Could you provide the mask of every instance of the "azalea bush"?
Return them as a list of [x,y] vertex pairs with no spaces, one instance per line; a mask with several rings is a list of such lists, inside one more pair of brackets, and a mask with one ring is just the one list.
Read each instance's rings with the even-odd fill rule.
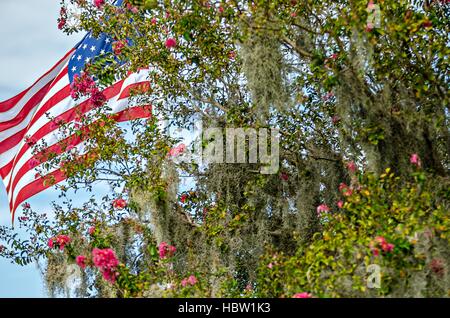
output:
[[[113,41],[113,50],[91,61],[70,87],[72,98],[92,103],[93,111],[67,122],[52,119],[67,137],[60,145],[63,154],[58,157],[53,149],[28,138],[36,157],[46,161],[42,173],[61,167],[68,181],[54,186],[54,180],[44,180],[61,191],[61,203],[53,205],[53,211],[37,211],[26,203],[17,223],[27,233],[25,238],[9,227],[0,228],[0,255],[20,265],[38,262],[51,295],[94,297],[331,297],[448,296],[449,130],[449,6],[447,1],[384,0],[298,1],[158,1],[136,0],[114,1],[62,0],[58,27],[66,33],[79,32],[106,33]],[[179,160],[192,147],[170,133],[171,128],[191,128],[199,118],[205,128],[277,128],[279,132],[279,164],[276,173],[261,174],[262,163],[200,163],[193,160]],[[140,69],[149,69],[149,84],[132,90],[132,101],[151,106],[154,117],[132,121],[130,125],[119,124],[109,113],[104,88]],[[74,205],[73,196],[78,191],[92,191],[99,182],[107,183],[111,190],[103,197],[94,193],[88,202]],[[380,288],[368,288],[368,268],[379,265],[381,278]],[[86,153],[80,154],[74,145],[82,139]],[[213,138],[205,136],[198,141],[205,147]]]

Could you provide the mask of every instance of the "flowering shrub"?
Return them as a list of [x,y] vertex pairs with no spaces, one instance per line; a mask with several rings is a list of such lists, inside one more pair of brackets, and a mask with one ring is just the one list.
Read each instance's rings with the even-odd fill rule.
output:
[[159,245],[158,249],[159,251],[159,257],[162,259],[168,258],[172,257],[175,253],[176,252],[176,248],[174,246],[170,245],[165,242],[161,242]]
[[[447,280],[436,281],[449,274],[446,269],[450,261],[446,254],[450,244],[450,196],[448,179],[436,188],[432,179],[428,179],[423,172],[415,172],[406,183],[388,169],[381,176],[377,177],[371,174],[361,175],[357,190],[349,194],[344,191],[345,200],[340,209],[327,214],[328,222],[324,223],[322,230],[314,236],[313,242],[308,246],[301,247],[293,257],[271,250],[263,260],[258,272],[258,295],[265,297],[286,297],[302,290],[306,290],[319,297],[342,297],[403,296],[442,297],[447,295],[450,286]],[[371,289],[368,283],[370,275],[366,270],[372,263],[381,267],[381,287]],[[429,276],[425,272],[427,267],[431,269]],[[265,266],[274,263],[278,266]]]
[[71,242],[71,238],[69,236],[61,234],[53,238],[51,238],[48,240],[48,244],[49,248],[59,247],[60,250],[63,250],[67,244],[68,244]]
[[127,205],[127,201],[122,198],[118,198],[120,199],[115,199],[113,202],[113,207],[116,209],[120,209],[120,210],[125,208]]
[[112,283],[114,283],[118,274],[117,271],[117,267],[119,264],[119,262],[114,251],[111,249],[101,249],[95,248],[92,252],[92,259],[94,266],[98,268],[102,274],[104,279]]

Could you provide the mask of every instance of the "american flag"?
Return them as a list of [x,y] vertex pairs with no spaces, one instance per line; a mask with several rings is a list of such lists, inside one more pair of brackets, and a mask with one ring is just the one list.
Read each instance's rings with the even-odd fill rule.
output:
[[[54,153],[61,154],[65,152],[58,145],[67,138],[60,130],[59,126],[55,124],[55,119],[68,123],[78,120],[79,114],[88,114],[96,107],[89,98],[74,100],[71,96],[71,85],[75,74],[81,74],[86,64],[91,62],[98,56],[112,52],[112,40],[107,34],[100,34],[97,39],[89,32],[83,40],[67,53],[61,60],[30,87],[16,96],[6,101],[0,103],[0,175],[3,180],[8,195],[9,205],[13,221],[16,210],[24,201],[36,194],[65,179],[65,175],[59,168],[48,172],[47,176],[41,176],[38,172],[45,161],[33,154],[33,145],[37,143],[44,144]],[[151,108],[147,106],[130,106],[130,90],[139,86],[148,87],[148,71],[142,70],[129,76],[125,79],[118,81],[103,91],[108,103],[109,111],[117,121],[124,121],[140,118],[147,118],[151,116]],[[74,135],[70,140],[70,144],[74,147],[83,148],[83,141]],[[51,177],[52,183],[44,181]]]

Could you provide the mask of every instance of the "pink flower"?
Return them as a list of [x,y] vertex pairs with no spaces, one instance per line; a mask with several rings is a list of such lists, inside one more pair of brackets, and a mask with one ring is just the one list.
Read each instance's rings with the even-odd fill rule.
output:
[[388,243],[384,244],[382,246],[383,251],[388,252],[388,253],[393,251],[394,248],[394,244]]
[[183,194],[181,197],[180,201],[183,203],[185,203],[185,202],[188,197],[188,195],[187,194]]
[[165,43],[166,48],[171,49],[169,48],[173,48],[177,46],[177,43],[175,39],[173,38],[168,38]]
[[105,95],[100,91],[97,89],[91,91],[91,96],[90,101],[97,107],[99,107],[103,105],[106,101],[107,100]]
[[274,268],[273,267],[273,263],[270,263],[266,266],[270,269]]
[[28,202],[24,202],[26,203],[23,203],[22,207],[25,209],[30,209],[31,207],[29,203]]
[[339,191],[345,196],[351,196],[353,192],[351,188],[344,183],[341,183],[339,186]]
[[338,54],[335,53],[331,55],[330,58],[334,60],[338,58]]
[[185,143],[184,145],[183,143],[171,149],[168,154],[171,157],[176,157],[183,153],[186,149]]
[[306,292],[301,292],[303,293],[297,293],[292,296],[292,298],[312,298],[312,295],[311,294]]
[[371,32],[373,30],[374,26],[371,22],[368,22],[366,26],[366,32]]
[[105,249],[101,249],[95,248],[92,252],[92,259],[94,266],[98,268],[102,274],[103,278],[109,282],[114,283],[116,278],[118,274],[116,270],[119,263],[115,253],[112,249],[109,248]]
[[151,20],[151,24],[154,25],[158,24],[157,23],[157,22],[156,18],[152,18]]
[[65,235],[58,235],[55,239],[55,240],[58,245],[61,251],[62,250],[63,250],[65,246],[71,242],[71,238],[69,236]]
[[25,142],[27,145],[31,147],[32,146],[36,144],[36,140],[34,138],[30,137],[26,136],[28,137],[25,137]]
[[66,24],[66,20],[62,18],[61,18],[58,23],[58,29],[61,29],[59,30],[63,29]]
[[346,164],[347,168],[351,173],[355,173],[355,172],[357,169],[356,164],[352,161],[351,161]]
[[377,236],[375,239],[375,241],[381,244],[382,244],[386,243],[386,239],[385,238],[381,236]]
[[25,221],[29,220],[29,218],[24,216],[23,217],[19,217],[20,222],[21,221]]
[[107,281],[111,283],[113,283],[115,282],[117,277],[119,274],[115,269],[106,269],[102,271],[101,271],[103,278]]
[[139,9],[131,4],[132,3],[127,3],[126,7],[127,7],[128,10],[135,14],[139,12]]
[[175,246],[170,245],[165,242],[161,242],[158,248],[159,252],[159,255],[161,259],[173,257],[172,256],[175,254],[176,250]]
[[280,178],[284,181],[288,181],[289,177],[288,174],[283,172],[282,174],[281,172]]
[[329,212],[330,210],[330,209],[326,204],[322,204],[318,206],[317,209],[317,213],[320,217],[321,213],[325,212]]
[[57,246],[62,250],[66,247],[65,246],[71,242],[71,238],[69,236],[61,234],[48,240],[48,247],[50,248],[54,248],[55,244]]
[[377,257],[378,256],[380,255],[379,250],[378,248],[373,248],[372,251],[373,255]]
[[96,228],[97,227],[93,226],[89,228],[88,231],[89,234],[92,235],[95,233]]
[[337,204],[338,208],[342,209],[341,208],[343,207],[344,203],[342,200],[338,201]]
[[124,199],[120,198],[119,199],[115,199],[113,202],[113,207],[116,209],[122,210],[123,209],[127,206],[127,202]]
[[34,158],[33,158],[29,160],[28,164],[29,168],[33,169],[34,168],[40,164],[39,160],[38,160]]
[[386,239],[382,236],[378,236],[370,243],[370,247],[374,256],[379,256],[380,254],[380,247],[383,252],[388,253],[392,252],[394,248],[394,244],[388,243]]
[[93,96],[95,100],[99,100],[100,94],[99,96],[99,91],[93,78],[83,72],[81,75],[75,74],[73,78],[73,81],[70,87],[71,91],[70,92],[71,96],[73,99],[77,99],[82,95],[96,95],[98,96]]
[[77,265],[83,269],[87,268],[86,267],[86,262],[87,258],[85,256],[81,255],[80,255],[76,257],[76,261]]
[[193,275],[189,276],[188,278],[184,278],[181,282],[182,287],[186,287],[188,285],[194,286],[198,281],[196,277]]
[[105,0],[93,0],[93,2],[94,6],[98,8],[99,9],[105,4]]
[[415,153],[410,156],[410,163],[418,167],[422,166],[421,165],[421,161],[419,156],[417,156],[419,155]]
[[192,275],[188,277],[187,282],[189,284],[193,286],[194,285],[198,282],[197,278],[193,275]]
[[115,55],[120,55],[122,52],[122,50],[125,46],[126,45],[125,42],[121,41],[117,41],[112,44],[113,50]]
[[221,5],[218,9],[219,13],[223,13],[224,11],[224,9]]

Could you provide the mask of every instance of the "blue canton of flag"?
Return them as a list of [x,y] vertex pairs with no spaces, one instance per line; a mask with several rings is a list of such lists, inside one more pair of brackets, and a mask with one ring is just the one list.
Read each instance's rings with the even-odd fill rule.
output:
[[88,33],[85,37],[77,46],[69,62],[68,67],[68,72],[70,83],[74,82],[73,81],[74,74],[80,74],[84,69],[85,65],[91,63],[97,57],[112,52],[112,43],[113,41],[111,37],[105,34],[100,34],[98,38],[95,38],[92,33]]
[[[113,39],[109,36],[103,33],[97,38],[94,37],[90,31],[83,39],[75,48],[73,55],[69,61],[68,68],[68,74],[70,83],[74,82],[73,81],[74,74],[80,74],[84,69],[85,65],[91,63],[96,57],[112,52],[112,45]],[[115,0],[115,6],[121,6],[124,0]]]

